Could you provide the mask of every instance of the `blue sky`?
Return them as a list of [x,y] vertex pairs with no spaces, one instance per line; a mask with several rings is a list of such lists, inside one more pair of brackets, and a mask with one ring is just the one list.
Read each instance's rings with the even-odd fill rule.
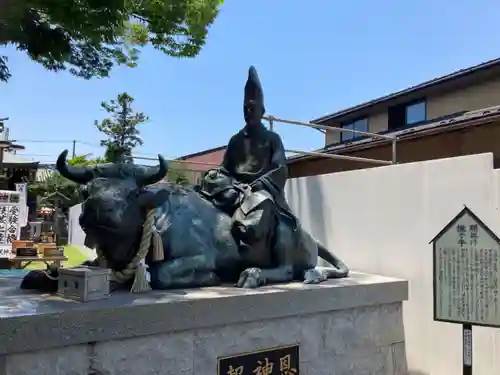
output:
[[[144,50],[138,69],[116,68],[108,79],[85,81],[64,73],[48,73],[22,53],[11,49],[1,52],[7,54],[13,76],[8,84],[0,84],[0,117],[10,116],[11,138],[25,140],[26,154],[40,161],[53,161],[62,148],[71,148],[72,139],[88,144],[77,144],[77,154],[90,153],[101,155],[103,150],[97,146],[101,136],[93,126],[94,120],[101,120],[106,114],[100,109],[100,101],[114,98],[124,90],[136,98],[135,108],[145,112],[150,118],[149,123],[140,126],[145,145],[135,152],[139,155],[149,156],[159,153],[174,157],[225,144],[231,135],[243,125],[242,104],[243,89],[249,64],[257,67],[263,85],[268,113],[282,118],[306,121],[407,87],[444,74],[500,56],[500,2],[492,0],[424,0],[414,1],[388,0],[379,1],[359,0],[342,1],[324,0],[226,0],[200,55],[194,59],[173,59],[151,49]],[[323,137],[318,131],[287,125],[277,125],[276,129],[281,135],[287,148],[309,150],[323,146]]]

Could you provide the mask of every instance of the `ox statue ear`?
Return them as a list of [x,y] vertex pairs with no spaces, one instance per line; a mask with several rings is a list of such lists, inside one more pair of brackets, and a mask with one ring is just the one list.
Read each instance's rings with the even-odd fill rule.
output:
[[140,206],[147,209],[152,209],[157,207],[163,204],[167,200],[169,195],[167,191],[162,189],[155,192],[151,191],[143,191],[138,198]]

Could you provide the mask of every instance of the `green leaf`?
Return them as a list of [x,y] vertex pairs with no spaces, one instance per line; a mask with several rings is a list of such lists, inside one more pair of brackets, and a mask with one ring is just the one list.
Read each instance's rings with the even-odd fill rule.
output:
[[[2,0],[0,11],[0,45],[15,45],[19,51],[24,51],[34,61],[52,71],[67,71],[84,79],[107,77],[115,66],[122,65],[133,67],[137,66],[141,49],[148,44],[170,56],[179,57],[193,57],[197,55],[205,43],[209,28],[217,16],[222,0],[29,0]],[[0,56],[0,81],[6,81],[11,77],[6,56]]]

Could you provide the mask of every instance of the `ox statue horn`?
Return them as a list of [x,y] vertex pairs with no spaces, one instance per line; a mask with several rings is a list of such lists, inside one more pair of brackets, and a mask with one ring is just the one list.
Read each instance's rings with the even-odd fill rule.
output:
[[143,173],[137,177],[137,181],[139,185],[145,186],[154,184],[162,180],[166,176],[168,169],[167,163],[162,156],[158,153],[158,158],[159,164],[155,167],[148,167],[143,169]]
[[60,172],[62,176],[76,183],[81,184],[85,184],[90,181],[93,177],[93,173],[89,168],[81,166],[76,166],[68,165],[66,160],[68,152],[66,148],[59,156],[56,163],[56,169]]

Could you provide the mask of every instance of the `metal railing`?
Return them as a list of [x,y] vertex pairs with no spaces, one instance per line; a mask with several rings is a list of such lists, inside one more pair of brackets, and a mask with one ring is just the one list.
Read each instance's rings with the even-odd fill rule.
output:
[[[343,128],[333,127],[305,122],[287,120],[271,116],[265,116],[262,118],[268,121],[270,130],[274,131],[274,123],[280,123],[308,127],[318,129],[327,132],[345,132],[370,137],[376,139],[381,139],[391,143],[392,147],[392,160],[385,160],[336,154],[324,152],[312,151],[307,151],[291,149],[286,149],[285,151],[290,153],[320,157],[370,163],[374,164],[387,165],[395,164],[397,161],[396,145],[397,141],[397,137],[392,135],[388,135]],[[182,164],[201,165],[213,167],[219,166],[221,164],[185,160],[171,159],[164,159],[167,161],[174,163]],[[135,156],[134,159],[143,160],[156,160],[156,158]],[[198,172],[202,172],[191,168],[178,168],[180,169]]]
[[334,127],[304,122],[281,119],[273,116],[264,116],[263,118],[269,122],[269,129],[274,131],[274,122],[281,123],[302,126],[323,130],[326,132],[345,132],[373,138],[382,139],[386,141],[391,142],[392,150],[391,149],[392,156],[391,160],[386,160],[358,157],[320,152],[312,152],[297,150],[287,150],[285,151],[299,154],[346,160],[357,161],[378,164],[388,165],[397,163],[397,154],[396,149],[397,137],[393,135],[388,135],[362,131],[352,129],[346,129],[338,127]]
[[[165,159],[167,162],[183,164],[193,164],[197,165],[214,166],[220,166],[220,163],[212,163],[200,162],[184,160],[172,159]],[[133,159],[142,160],[157,161],[158,159],[159,158],[147,157],[133,156]],[[200,170],[197,170],[186,168],[186,170],[191,170],[197,172]]]

